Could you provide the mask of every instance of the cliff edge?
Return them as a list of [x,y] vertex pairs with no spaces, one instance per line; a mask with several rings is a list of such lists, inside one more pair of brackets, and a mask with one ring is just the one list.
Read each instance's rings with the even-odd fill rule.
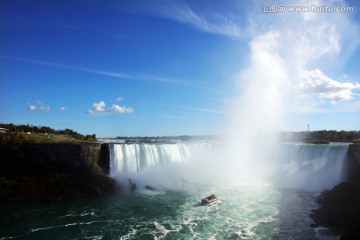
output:
[[92,143],[30,143],[8,144],[0,144],[0,201],[4,202],[13,201],[58,201],[72,198],[101,195],[113,192],[116,188],[116,184],[114,180],[106,176],[109,170],[108,145],[94,142]]

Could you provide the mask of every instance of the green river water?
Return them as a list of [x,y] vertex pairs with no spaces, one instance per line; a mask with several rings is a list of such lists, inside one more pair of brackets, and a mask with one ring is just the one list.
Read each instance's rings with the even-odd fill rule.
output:
[[[268,185],[247,184],[249,185],[210,187],[199,187],[189,190],[165,191],[138,190],[134,192],[119,193],[113,196],[70,201],[59,203],[44,203],[40,204],[28,203],[5,204],[1,205],[0,232],[0,239],[122,239],[320,239],[328,239],[326,231],[309,227],[312,222],[308,215],[316,206],[314,202],[315,193],[278,189]],[[198,203],[203,196],[211,193],[217,194],[220,201],[216,204],[209,206],[202,206]]]

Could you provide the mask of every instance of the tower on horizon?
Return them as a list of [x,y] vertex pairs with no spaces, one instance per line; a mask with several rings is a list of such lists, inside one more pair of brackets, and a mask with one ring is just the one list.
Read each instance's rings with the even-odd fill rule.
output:
[[310,129],[310,126],[308,122],[307,126],[307,130],[309,133]]

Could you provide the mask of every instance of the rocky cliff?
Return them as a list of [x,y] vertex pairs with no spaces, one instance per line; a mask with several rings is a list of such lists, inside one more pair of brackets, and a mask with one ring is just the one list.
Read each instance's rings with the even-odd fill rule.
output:
[[348,173],[349,181],[341,183],[330,190],[324,191],[319,197],[317,201],[319,204],[319,208],[314,211],[311,216],[317,225],[320,225],[331,228],[338,231],[342,235],[342,239],[360,239],[360,230],[358,226],[360,219],[360,144],[353,144],[349,146]]
[[79,144],[47,143],[36,144],[26,143],[20,144],[0,144],[0,201],[36,200],[55,201],[70,198],[105,194],[111,192],[115,189],[115,181],[106,176],[109,170],[109,158],[107,146],[99,143],[83,143]]
[[359,165],[360,167],[360,144],[351,144],[349,147],[350,154],[353,154],[351,155],[355,158],[354,159]]
[[349,163],[349,176],[352,181],[352,182],[356,182],[360,184],[360,144],[351,144],[349,147],[350,162]]

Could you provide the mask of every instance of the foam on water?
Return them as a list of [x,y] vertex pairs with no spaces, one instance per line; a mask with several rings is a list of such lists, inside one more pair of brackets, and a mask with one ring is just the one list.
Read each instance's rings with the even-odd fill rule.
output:
[[[3,227],[0,231],[1,239],[46,239],[49,235],[56,239],[200,239],[239,239],[285,239],[289,238],[315,240],[318,235],[330,235],[333,233],[317,232],[309,227],[311,220],[308,215],[314,207],[313,202],[315,194],[295,191],[277,189],[270,185],[255,184],[257,185],[228,186],[216,187],[217,186],[199,188],[195,191],[162,191],[158,193],[145,190],[138,190],[132,193],[122,194],[107,198],[85,199],[76,201],[53,204],[53,208],[49,209],[46,205],[10,205],[1,213],[0,222]],[[214,192],[220,199],[219,203],[209,206],[203,206],[199,205],[200,198]],[[30,206],[33,211],[29,211]]]

